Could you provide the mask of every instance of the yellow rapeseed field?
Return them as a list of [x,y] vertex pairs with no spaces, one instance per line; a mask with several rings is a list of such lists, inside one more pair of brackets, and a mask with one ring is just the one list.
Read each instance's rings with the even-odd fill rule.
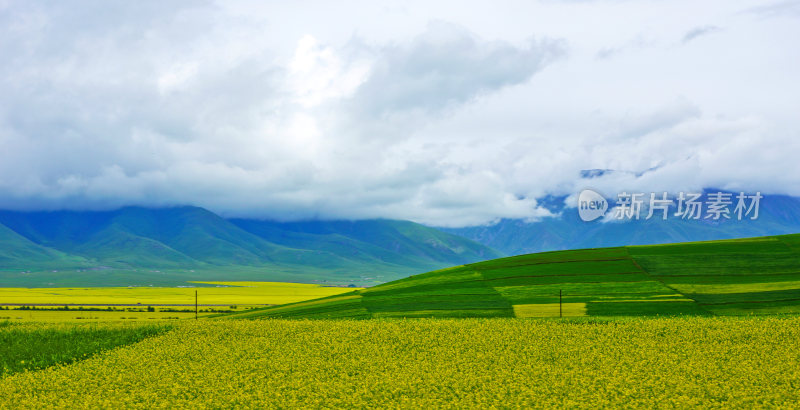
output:
[[283,304],[329,296],[351,291],[354,288],[327,287],[311,284],[272,282],[196,282],[214,285],[210,287],[128,287],[84,288],[0,288],[0,303],[31,304],[133,304],[152,305],[175,304],[195,304],[195,290],[199,291],[199,304],[248,305]]
[[613,320],[457,319],[291,321],[287,320],[236,321],[188,321],[177,324],[174,330],[136,344],[116,348],[74,364],[15,374],[0,380],[0,408],[88,407],[93,408],[289,408],[302,407],[459,408],[528,407],[627,408],[797,408],[800,404],[800,317],[739,318],[713,318],[693,317]]

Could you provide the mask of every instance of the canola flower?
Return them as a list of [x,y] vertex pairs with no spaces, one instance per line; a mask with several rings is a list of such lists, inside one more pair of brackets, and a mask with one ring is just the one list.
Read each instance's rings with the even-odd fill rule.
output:
[[800,316],[755,318],[662,318],[614,320],[436,319],[349,321],[345,320],[304,320],[204,321],[180,323],[171,331],[134,344],[107,351],[80,362],[16,374],[0,379],[0,408],[84,407],[99,408],[364,408],[541,408],[564,407],[591,408],[617,407],[628,408],[792,408],[800,406]]
[[70,288],[0,288],[0,299],[7,303],[30,304],[47,304],[51,303],[68,304],[130,304],[153,305],[176,304],[195,304],[195,290],[199,292],[200,304],[231,304],[242,305],[285,304],[350,292],[357,288],[328,287],[314,284],[271,282],[233,281],[230,282],[192,282],[201,285],[215,285],[202,287],[104,287]]

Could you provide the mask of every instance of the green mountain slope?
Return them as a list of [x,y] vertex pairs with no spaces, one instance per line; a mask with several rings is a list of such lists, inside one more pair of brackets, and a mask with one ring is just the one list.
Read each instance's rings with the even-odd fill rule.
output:
[[[242,219],[228,220],[202,208],[184,207],[158,209],[128,207],[113,211],[93,212],[89,211],[23,212],[0,211],[0,241],[6,235],[6,245],[0,247],[0,271],[38,271],[35,276],[0,276],[0,283],[28,286],[51,284],[98,286],[120,286],[142,284],[179,285],[190,279],[214,279],[309,281],[345,284],[374,284],[434,269],[503,256],[497,252],[470,240],[410,222],[385,220],[328,222],[320,221],[285,223]],[[79,274],[72,268],[95,268]]]
[[138,236],[116,225],[111,226],[92,236],[89,241],[69,247],[70,251],[77,254],[90,256],[99,261],[99,263],[120,266],[170,267],[175,268],[201,266],[200,262],[154,239]]
[[423,269],[437,263],[448,265],[468,263],[477,259],[491,259],[503,256],[500,253],[470,240],[407,221],[381,220],[351,221],[322,221],[281,223],[277,222],[241,219],[231,219],[233,224],[269,242],[278,243],[293,249],[312,249],[351,259],[361,259],[374,263],[384,263]]
[[340,317],[368,318],[391,317],[505,317],[558,316],[560,308],[564,316],[676,315],[800,313],[800,234],[735,240],[561,251],[524,255],[459,266],[418,275],[343,295],[238,314],[229,317],[306,317],[317,318]]
[[64,266],[73,267],[80,267],[87,266],[91,263],[83,258],[66,254],[62,252],[47,248],[39,245],[33,242],[4,226],[0,225],[0,266],[4,269],[22,269],[33,264],[39,267],[47,268]]
[[116,225],[128,232],[158,241],[192,259],[215,265],[243,265],[250,266],[262,264],[270,261],[269,253],[275,251],[278,246],[264,241],[257,237],[239,229],[223,218],[205,209],[194,207],[179,207],[166,209],[124,208],[113,219]]

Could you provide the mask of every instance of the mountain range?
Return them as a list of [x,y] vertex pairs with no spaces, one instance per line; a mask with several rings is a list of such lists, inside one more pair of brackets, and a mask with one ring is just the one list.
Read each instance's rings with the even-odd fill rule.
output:
[[264,280],[369,286],[431,270],[501,257],[545,251],[712,240],[800,233],[800,198],[770,194],[761,200],[758,220],[714,219],[685,220],[671,215],[666,221],[659,218],[625,221],[581,221],[576,209],[564,206],[564,198],[547,198],[541,202],[555,215],[535,221],[506,219],[490,225],[464,228],[435,228],[406,221],[389,220],[281,222],[251,219],[227,219],[205,209],[191,206],[167,208],[127,207],[111,211],[0,211],[0,286],[174,286],[200,280]]
[[381,282],[428,270],[498,257],[500,253],[470,240],[411,222],[393,220],[280,222],[245,219],[225,219],[203,208],[183,207],[156,209],[137,207],[127,207],[118,210],[97,212],[87,211],[24,212],[0,211],[0,281],[0,285],[63,285],[89,283],[93,285],[173,284],[203,277],[220,279],[277,280],[368,284]]
[[[474,240],[508,255],[518,255],[537,252],[574,249],[714,240],[800,233],[800,198],[782,195],[766,195],[760,201],[758,218],[754,220],[747,218],[740,220],[735,216],[729,219],[723,217],[716,221],[712,218],[684,219],[675,216],[676,207],[671,207],[669,217],[664,221],[658,211],[655,218],[645,219],[646,210],[642,215],[642,219],[617,221],[612,220],[585,222],[580,218],[576,208],[564,206],[565,197],[547,199],[542,203],[556,216],[542,218],[537,221],[527,221],[519,219],[505,219],[491,225],[462,228],[442,228],[443,231]],[[609,204],[615,203],[609,199]]]

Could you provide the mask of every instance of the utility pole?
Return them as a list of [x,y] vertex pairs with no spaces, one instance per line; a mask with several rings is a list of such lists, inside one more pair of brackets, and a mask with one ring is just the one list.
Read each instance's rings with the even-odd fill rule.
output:
[[198,317],[198,292],[196,289],[195,294],[195,318],[197,321]]
[[560,288],[559,293],[559,317],[563,317],[562,314],[562,291]]

